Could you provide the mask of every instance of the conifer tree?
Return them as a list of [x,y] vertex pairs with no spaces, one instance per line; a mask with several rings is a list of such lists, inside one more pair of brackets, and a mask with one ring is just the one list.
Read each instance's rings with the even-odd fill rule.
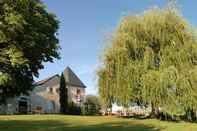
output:
[[68,96],[66,84],[63,72],[61,75],[60,84],[60,93],[59,91],[60,95],[59,94],[60,98],[60,111],[62,114],[66,114],[68,111]]

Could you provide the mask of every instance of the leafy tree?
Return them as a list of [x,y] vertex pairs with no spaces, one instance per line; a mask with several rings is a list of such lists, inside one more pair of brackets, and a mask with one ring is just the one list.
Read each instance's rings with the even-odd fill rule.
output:
[[68,112],[67,108],[68,110],[68,96],[67,89],[65,81],[64,75],[62,72],[60,83],[60,93],[59,91],[60,95],[60,111],[62,114],[66,114]]
[[4,102],[7,97],[18,95],[22,93],[28,93],[28,91],[32,89],[33,77],[38,77],[39,73],[38,72],[39,70],[44,68],[43,62],[53,62],[54,58],[59,58],[59,54],[57,50],[59,49],[58,40],[56,34],[58,27],[58,22],[56,18],[52,13],[48,13],[44,5],[38,0],[4,0],[0,2],[0,91],[0,96]]
[[196,101],[197,97],[197,76],[196,72],[197,66],[197,45],[196,32],[180,14],[178,10],[172,6],[169,6],[164,9],[153,8],[140,15],[128,16],[123,19],[112,37],[111,46],[106,49],[103,56],[103,67],[98,70],[98,77],[99,93],[106,103],[110,102],[114,102],[125,107],[130,106],[132,102],[136,102],[140,104],[147,104],[152,105],[152,113],[155,117],[161,112],[172,115],[182,115],[188,111],[192,114],[197,111],[197,105]]
[[112,105],[114,101],[113,99],[114,99],[112,92],[111,94],[112,89],[110,89],[111,87],[109,82],[112,82],[107,80],[109,79],[107,78],[110,78],[107,73],[105,69],[100,69],[98,72],[99,77],[98,84],[99,88],[100,86],[99,91],[100,96],[102,99],[104,105],[105,103],[106,107],[106,108],[110,108],[111,110],[112,106]]
[[84,109],[83,114],[86,115],[98,115],[100,113],[101,105],[99,98],[97,96],[89,95],[87,96],[86,97],[86,102],[84,104]]

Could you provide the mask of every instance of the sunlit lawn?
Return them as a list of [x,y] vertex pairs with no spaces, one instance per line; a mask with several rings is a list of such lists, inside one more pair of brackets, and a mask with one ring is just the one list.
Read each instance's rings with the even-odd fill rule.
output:
[[77,116],[55,115],[24,115],[19,115],[17,116],[0,116],[0,130],[3,131],[197,131],[197,124],[193,123],[189,123],[181,122],[177,123],[173,122],[165,122],[152,119],[141,120],[111,117],[105,117],[99,116],[95,117]]

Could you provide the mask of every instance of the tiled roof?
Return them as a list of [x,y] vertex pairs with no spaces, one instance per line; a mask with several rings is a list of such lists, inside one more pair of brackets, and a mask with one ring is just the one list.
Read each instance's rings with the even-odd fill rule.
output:
[[61,77],[57,74],[55,75],[54,75],[43,80],[39,81],[35,83],[33,84],[37,86],[39,85],[42,85],[52,79],[56,77]]
[[65,78],[66,83],[73,86],[81,87],[86,88],[86,86],[84,84],[78,77],[71,69],[70,67],[67,67],[64,71],[63,73]]

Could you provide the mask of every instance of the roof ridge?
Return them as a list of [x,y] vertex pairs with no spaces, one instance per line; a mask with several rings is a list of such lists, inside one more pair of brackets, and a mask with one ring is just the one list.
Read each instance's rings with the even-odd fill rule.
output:
[[67,66],[64,71],[63,74],[64,72],[65,82],[67,83],[74,86],[83,87],[85,88],[86,87],[82,81],[80,79],[69,66]]
[[60,77],[59,74],[56,74],[52,76],[44,79],[37,82],[36,81],[34,85],[41,85],[45,83],[53,78],[57,76]]

